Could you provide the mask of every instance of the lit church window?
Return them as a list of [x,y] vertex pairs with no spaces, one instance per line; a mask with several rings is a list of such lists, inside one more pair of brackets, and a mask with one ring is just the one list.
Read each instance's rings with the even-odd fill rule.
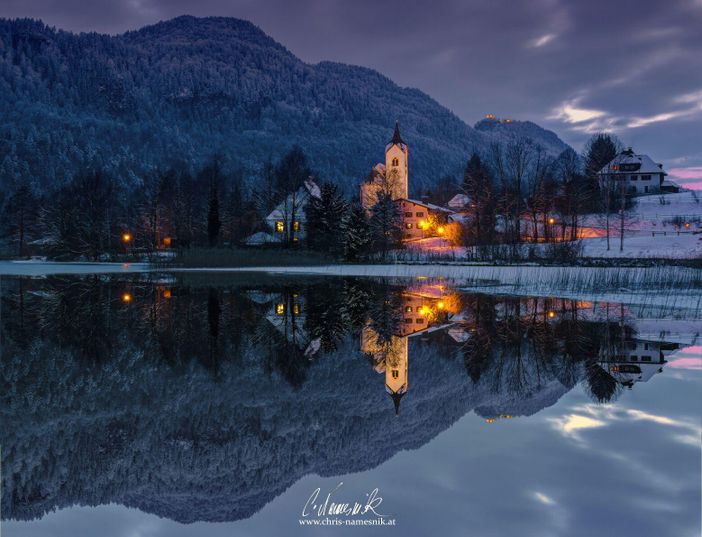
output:
[[278,315],[282,315],[284,313],[285,307],[283,303],[278,303],[276,306],[276,312]]
[[300,222],[298,221],[294,221],[293,224],[293,231],[298,232],[300,231]]
[[275,231],[279,233],[280,233],[284,232],[285,226],[284,222],[282,221],[276,221],[275,224]]

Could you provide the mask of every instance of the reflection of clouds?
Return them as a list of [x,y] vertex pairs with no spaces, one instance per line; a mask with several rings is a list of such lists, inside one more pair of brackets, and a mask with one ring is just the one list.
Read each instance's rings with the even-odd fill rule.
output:
[[533,498],[544,505],[551,506],[556,504],[555,500],[549,496],[541,492],[535,491],[533,493]]
[[609,405],[586,404],[571,408],[573,412],[560,417],[553,418],[549,420],[557,431],[566,437],[580,442],[584,441],[580,433],[585,430],[603,427],[616,422],[631,422],[642,421],[654,423],[661,426],[682,429],[682,433],[673,435],[672,438],[678,442],[696,447],[701,447],[702,428],[699,424],[686,420],[675,419],[635,409],[624,409]]
[[576,440],[581,440],[579,433],[582,430],[602,427],[607,425],[604,421],[577,414],[571,414],[558,418],[553,418],[550,420],[563,435]]

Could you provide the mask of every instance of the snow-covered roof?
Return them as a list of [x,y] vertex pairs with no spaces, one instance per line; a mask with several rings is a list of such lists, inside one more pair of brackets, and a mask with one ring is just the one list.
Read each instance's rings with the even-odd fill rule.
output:
[[451,214],[455,212],[448,208],[425,202],[413,199],[406,198],[398,200],[400,201],[404,200],[424,207],[430,210],[442,212]]
[[284,201],[278,204],[266,218],[267,221],[284,220],[287,216],[289,219],[293,204],[295,204],[295,209],[297,219],[304,220],[304,209],[310,197],[314,197],[318,199],[322,196],[320,188],[311,177],[305,180],[303,186],[299,188],[295,196],[295,200],[292,193],[287,196]]
[[634,172],[644,174],[665,173],[661,165],[653,161],[648,155],[642,154],[635,154],[630,149],[619,154],[609,163],[601,169],[599,173],[605,174],[618,173],[625,173]]
[[447,204],[450,208],[458,209],[462,208],[468,205],[470,201],[470,197],[465,194],[461,194],[459,193],[449,200]]
[[253,234],[245,239],[244,243],[248,245],[258,245],[274,243],[280,242],[281,238],[266,232],[261,231]]

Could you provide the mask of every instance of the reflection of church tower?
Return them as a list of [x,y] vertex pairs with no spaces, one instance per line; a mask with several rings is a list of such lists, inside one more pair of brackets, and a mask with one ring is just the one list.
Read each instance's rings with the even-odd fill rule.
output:
[[394,403],[396,415],[399,415],[399,407],[401,398],[407,393],[408,387],[408,338],[392,338],[398,342],[393,342],[392,349],[386,356],[385,376],[386,390],[392,399]]
[[407,144],[401,139],[399,128],[399,122],[396,122],[394,133],[392,138],[385,148],[385,171],[387,183],[391,193],[392,199],[408,198],[408,149]]
[[408,351],[409,343],[407,337],[391,336],[388,341],[381,342],[377,333],[373,328],[367,326],[362,329],[361,340],[361,352],[372,355],[375,365],[374,369],[379,373],[385,372],[385,383],[386,391],[393,400],[396,412],[399,416],[399,409],[400,399],[408,392]]

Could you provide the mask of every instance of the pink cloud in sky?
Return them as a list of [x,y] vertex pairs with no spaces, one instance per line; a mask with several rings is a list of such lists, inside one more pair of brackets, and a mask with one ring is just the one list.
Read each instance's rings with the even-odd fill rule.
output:
[[702,190],[702,167],[690,167],[684,168],[672,168],[668,170],[669,177],[674,181],[687,188],[698,190]]
[[702,346],[698,345],[694,345],[683,348],[672,356],[667,366],[673,368],[685,369],[702,370]]

